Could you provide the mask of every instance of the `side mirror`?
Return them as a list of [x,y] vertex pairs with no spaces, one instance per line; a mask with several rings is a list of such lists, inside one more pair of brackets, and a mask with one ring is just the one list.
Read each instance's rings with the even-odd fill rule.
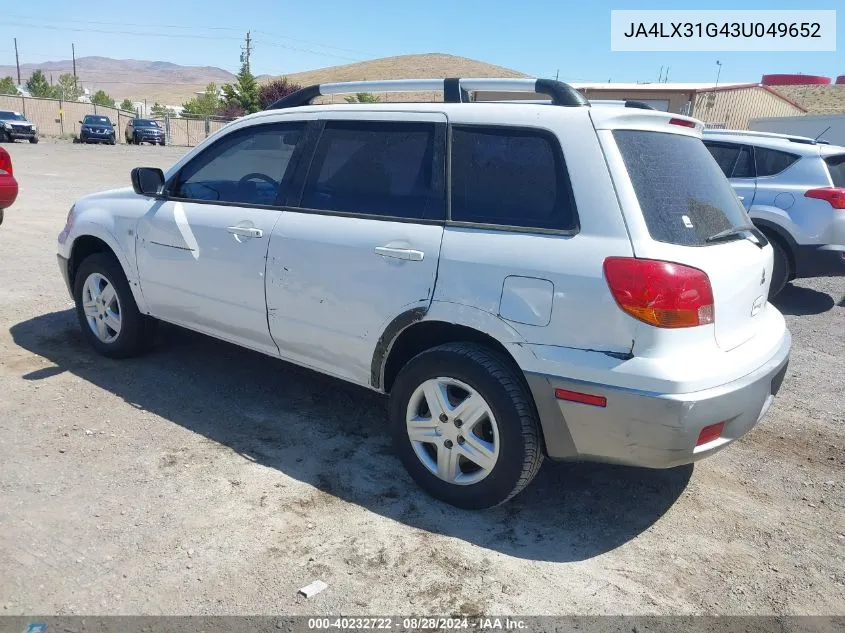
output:
[[82,123],[81,119],[80,121],[78,121],[79,124],[83,124]]
[[146,196],[158,196],[163,190],[165,182],[163,171],[159,168],[143,167],[137,167],[132,170],[131,175],[131,179],[134,191],[138,194]]

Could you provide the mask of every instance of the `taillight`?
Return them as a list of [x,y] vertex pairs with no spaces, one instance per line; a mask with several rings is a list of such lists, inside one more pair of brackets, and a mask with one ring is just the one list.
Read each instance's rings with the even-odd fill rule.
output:
[[684,119],[675,118],[671,118],[668,124],[681,126],[691,128],[696,128],[696,123],[692,121]]
[[672,262],[622,257],[611,257],[604,260],[604,274],[611,292],[621,309],[638,320],[661,328],[682,328],[714,323],[714,302],[712,290],[707,274],[699,269]]
[[845,188],[835,187],[826,187],[824,188],[818,188],[809,190],[804,193],[805,197],[819,199],[826,201],[835,209],[845,209]]
[[11,159],[10,155],[4,149],[0,148],[0,175],[13,175],[13,171]]

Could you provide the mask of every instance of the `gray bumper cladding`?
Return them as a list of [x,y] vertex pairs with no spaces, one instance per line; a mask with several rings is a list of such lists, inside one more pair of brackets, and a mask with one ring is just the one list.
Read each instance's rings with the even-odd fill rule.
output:
[[[757,370],[739,379],[717,387],[686,394],[664,394],[613,387],[542,374],[526,374],[540,417],[547,453],[551,459],[596,461],[654,468],[667,468],[693,462],[717,451],[748,432],[766,413],[782,383],[788,365],[791,337],[787,331],[778,351]],[[606,398],[605,407],[557,399],[554,394],[557,388]],[[719,438],[697,447],[696,443],[703,428],[724,421],[724,427]]]

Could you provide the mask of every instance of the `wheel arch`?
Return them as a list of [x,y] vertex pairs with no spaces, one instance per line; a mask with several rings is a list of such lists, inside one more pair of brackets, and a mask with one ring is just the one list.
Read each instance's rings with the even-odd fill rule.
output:
[[[89,256],[95,253],[105,253],[113,256],[120,266],[127,280],[139,310],[143,313],[147,312],[144,299],[134,275],[130,274],[130,269],[128,263],[113,239],[106,230],[92,231],[88,230],[75,238],[70,249],[68,261],[68,277],[71,290],[75,287],[76,273],[82,261]],[[99,226],[95,225],[86,228],[91,229]]]
[[374,388],[389,392],[397,375],[406,362],[424,350],[450,342],[473,342],[491,349],[511,363],[524,381],[524,374],[508,343],[521,343],[521,337],[499,317],[477,309],[460,306],[460,315],[453,313],[452,305],[440,306],[435,301],[430,308],[417,308],[406,312],[396,318],[385,328],[373,354],[371,369],[371,383]]
[[796,272],[796,260],[795,255],[797,243],[792,235],[785,229],[779,225],[766,219],[758,218],[752,218],[754,225],[758,228],[770,239],[777,240],[787,256],[790,269],[788,277],[788,281],[794,279]]

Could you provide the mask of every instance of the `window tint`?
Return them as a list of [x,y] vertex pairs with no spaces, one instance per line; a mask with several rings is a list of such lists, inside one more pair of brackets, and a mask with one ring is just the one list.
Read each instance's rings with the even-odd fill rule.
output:
[[182,169],[172,190],[173,197],[197,200],[272,205],[278,198],[295,147],[302,135],[304,124],[273,124],[246,128],[229,134],[205,150]]
[[329,121],[321,134],[307,178],[301,205],[306,208],[381,216],[423,219],[445,219],[445,172],[444,147],[438,148],[438,137],[436,124],[407,122]]
[[756,168],[757,176],[769,176],[777,174],[783,171],[799,159],[799,156],[785,152],[765,148],[755,147]]
[[837,155],[826,158],[825,160],[833,182],[833,186],[836,187],[845,188],[845,154],[841,155]]
[[731,177],[736,160],[741,150],[741,146],[729,144],[722,144],[704,143],[718,164],[725,176]]
[[560,148],[552,135],[542,131],[517,128],[456,127],[452,131],[452,195],[451,220],[518,227],[569,230],[577,227],[577,219],[570,185]]
[[756,174],[751,149],[748,147],[743,147],[736,161],[731,177],[734,178],[754,178]]
[[697,246],[706,244],[707,238],[723,230],[741,226],[750,226],[750,221],[734,191],[700,140],[690,136],[646,131],[616,130],[613,134],[624,161],[650,234],[654,240],[675,244]]
[[730,178],[750,178],[754,177],[754,173],[751,150],[747,147],[734,144],[724,143],[714,143],[710,142],[705,145],[718,164],[723,173]]

